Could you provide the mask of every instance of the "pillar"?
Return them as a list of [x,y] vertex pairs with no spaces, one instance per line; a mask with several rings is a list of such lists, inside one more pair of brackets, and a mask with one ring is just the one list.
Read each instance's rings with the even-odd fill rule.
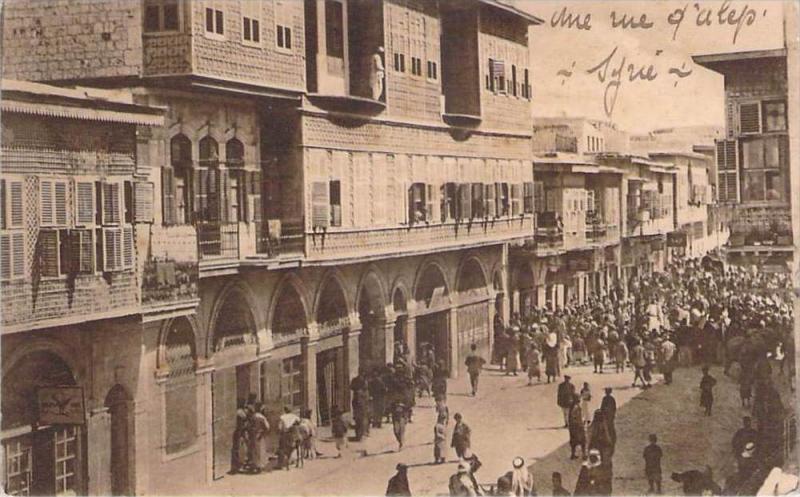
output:
[[383,364],[389,363],[394,361],[394,331],[396,320],[386,320],[383,325],[384,345]]
[[410,353],[411,360],[415,362],[416,360],[416,353],[417,349],[416,340],[416,317],[408,315],[407,322],[405,332],[405,342],[409,349]]
[[457,308],[452,306],[448,312],[447,319],[449,338],[449,346],[450,378],[454,379],[458,377],[458,366],[459,362],[458,349],[458,331]]
[[502,306],[502,312],[501,316],[505,324],[509,323],[511,313],[510,311],[512,295],[510,290],[509,279],[509,255],[508,244],[502,244],[501,261],[501,276],[504,295]]
[[318,342],[312,341],[307,337],[301,338],[301,352],[303,368],[303,406],[312,412],[312,419],[315,423],[319,421],[316,419],[317,404],[317,389],[316,380],[317,376],[316,361],[316,355],[318,347]]

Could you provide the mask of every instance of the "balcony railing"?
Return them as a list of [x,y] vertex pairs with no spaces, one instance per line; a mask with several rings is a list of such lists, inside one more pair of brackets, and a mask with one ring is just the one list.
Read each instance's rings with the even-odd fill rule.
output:
[[307,256],[312,259],[322,259],[342,257],[359,257],[383,254],[395,254],[399,252],[425,250],[495,243],[515,238],[523,238],[529,236],[533,228],[533,221],[530,215],[489,220],[477,219],[468,222],[423,223],[410,226],[387,227],[372,229],[334,230],[323,232],[311,232],[306,234]]
[[198,252],[201,259],[222,258],[239,258],[239,227],[238,223],[224,223],[204,222],[196,224],[198,244]]
[[564,230],[557,219],[557,214],[554,212],[539,212],[536,216],[536,227],[534,231],[534,238],[536,247],[540,249],[556,249],[564,247]]
[[289,223],[278,220],[257,221],[257,234],[256,253],[275,257],[282,254],[302,254],[304,251],[304,231],[302,222]]

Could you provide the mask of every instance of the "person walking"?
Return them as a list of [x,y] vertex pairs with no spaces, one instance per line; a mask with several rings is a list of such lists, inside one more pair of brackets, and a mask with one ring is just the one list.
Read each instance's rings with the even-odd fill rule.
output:
[[379,369],[375,368],[370,376],[368,384],[371,406],[370,413],[372,426],[376,428],[381,428],[385,406],[386,387],[381,376]]
[[600,409],[604,414],[611,439],[613,444],[615,445],[617,439],[615,425],[615,419],[617,408],[616,401],[612,394],[613,390],[611,387],[605,387],[605,395],[602,399]]
[[614,448],[614,442],[611,436],[603,411],[599,409],[595,411],[593,420],[590,426],[590,436],[588,445],[590,450],[597,449],[600,453],[604,464],[611,464]]
[[506,375],[512,375],[517,376],[520,367],[519,350],[519,343],[518,339],[519,327],[515,326],[512,328],[506,344]]
[[446,443],[446,425],[440,417],[434,426],[434,464],[441,464],[447,461],[445,455],[447,450]]
[[637,379],[641,380],[642,386],[644,388],[646,384],[643,374],[646,363],[645,358],[645,350],[640,340],[637,340],[634,346],[631,350],[631,361],[634,367],[635,374],[632,386],[635,387]]
[[554,333],[550,333],[547,337],[545,344],[544,343],[543,348],[545,363],[545,373],[547,377],[547,382],[555,381],[559,374],[559,362],[558,351],[559,351],[557,335]]
[[412,495],[410,489],[407,472],[408,466],[402,463],[398,463],[396,466],[396,474],[389,479],[386,491],[386,497],[409,497]]
[[586,430],[580,404],[579,397],[575,396],[570,410],[568,419],[569,439],[571,454],[570,459],[577,459],[575,452],[579,445],[581,449],[581,458],[586,459]]
[[432,392],[435,400],[446,400],[447,396],[447,371],[443,364],[441,364],[435,368],[432,383]]
[[562,476],[560,472],[552,472],[552,491],[550,495],[554,497],[571,497],[570,493],[567,489],[563,487]]
[[645,473],[648,483],[650,493],[656,492],[658,494],[662,494],[661,484],[662,480],[661,461],[663,454],[662,450],[657,443],[657,438],[656,434],[649,434],[649,445],[646,446],[643,452],[643,457],[645,461]]
[[250,464],[254,473],[259,473],[265,469],[269,461],[267,445],[267,435],[270,429],[270,426],[266,417],[266,407],[260,404],[257,404],[252,415],[250,439],[251,450],[250,451]]
[[615,371],[616,373],[620,373],[624,372],[626,364],[628,360],[628,348],[624,340],[619,340],[614,347]]
[[755,443],[758,437],[758,433],[752,426],[752,422],[751,417],[747,416],[742,418],[742,427],[736,431],[732,439],[732,447],[733,453],[737,460],[737,465],[741,465],[741,456],[743,453],[746,445],[751,442]]
[[527,363],[527,367],[528,385],[532,385],[532,379],[537,377],[537,382],[541,382],[541,353],[536,344],[531,344],[528,350],[526,361]]
[[343,418],[343,414],[339,411],[338,407],[332,407],[332,418],[331,427],[332,435],[334,439],[337,452],[337,458],[342,458],[342,449],[347,446],[347,434],[348,428]]
[[231,468],[230,473],[235,474],[245,469],[247,462],[247,451],[245,450],[248,433],[248,414],[243,400],[240,400],[236,413],[236,422],[232,437],[231,460]]
[[392,413],[392,421],[394,434],[399,446],[398,451],[402,451],[403,448],[405,431],[408,420],[408,410],[406,405],[401,402],[397,402],[394,406]]
[[704,412],[705,416],[711,416],[712,412],[713,398],[713,389],[716,383],[716,379],[709,374],[709,366],[703,366],[702,371],[703,375],[700,382],[700,389],[701,393],[700,398],[700,406],[704,408]]
[[583,417],[585,424],[589,424],[591,420],[591,417],[589,408],[589,404],[592,398],[590,387],[588,382],[584,382],[580,393],[581,409]]
[[350,388],[352,392],[352,399],[351,404],[355,426],[356,433],[355,440],[360,441],[366,433],[365,421],[367,410],[367,404],[369,400],[368,385],[364,370],[360,369],[358,375],[351,380]]
[[468,463],[463,461],[458,464],[457,472],[450,477],[448,486],[451,497],[474,497],[482,494],[477,486],[475,485],[471,476]]
[[455,450],[458,458],[463,458],[466,450],[470,448],[471,444],[471,429],[463,420],[461,413],[456,413],[454,417],[456,423],[454,427],[451,441],[451,445]]
[[592,353],[593,355],[594,373],[602,374],[605,360],[606,347],[605,343],[602,339],[598,339],[595,345]]
[[469,376],[472,392],[472,396],[476,396],[478,389],[479,378],[482,368],[486,361],[481,356],[477,354],[477,346],[473,343],[470,347],[471,351],[465,361],[465,363]]
[[573,400],[576,395],[575,386],[570,382],[571,378],[568,374],[564,376],[564,381],[558,385],[557,396],[557,404],[562,410],[564,422],[564,428],[568,428],[569,424],[569,411],[572,406]]
[[662,366],[661,364],[661,371],[664,377],[666,386],[672,384],[673,376],[672,376],[676,366],[676,354],[677,346],[667,336],[660,346]]
[[590,450],[589,456],[586,461],[582,464],[578,477],[574,494],[576,496],[594,496],[611,495],[603,491],[603,484],[602,463],[599,451],[595,450]]

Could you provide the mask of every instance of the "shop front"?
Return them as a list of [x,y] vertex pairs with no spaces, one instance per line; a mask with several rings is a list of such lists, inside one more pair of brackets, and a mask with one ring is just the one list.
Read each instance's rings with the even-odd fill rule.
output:
[[8,495],[82,495],[87,493],[87,436],[83,386],[79,383],[72,368],[56,353],[39,349],[10,364],[4,364],[2,383],[2,445],[4,457],[3,489]]

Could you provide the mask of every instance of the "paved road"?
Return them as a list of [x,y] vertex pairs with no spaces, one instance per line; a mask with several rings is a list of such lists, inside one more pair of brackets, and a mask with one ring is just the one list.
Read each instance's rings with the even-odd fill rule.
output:
[[[676,382],[670,386],[659,384],[646,391],[630,387],[632,373],[594,375],[589,366],[567,369],[578,389],[587,380],[593,390],[592,410],[598,407],[605,386],[614,387],[618,406],[617,426],[619,440],[614,462],[615,471],[614,494],[641,495],[646,491],[641,452],[651,431],[658,432],[665,455],[663,474],[668,480],[670,472],[711,464],[716,470],[728,464],[729,439],[741,416],[736,386],[717,369],[711,371],[717,378],[718,414],[711,418],[704,418],[698,405],[699,371],[683,369],[676,371]],[[562,424],[561,411],[555,406],[556,384],[527,386],[525,376],[510,377],[489,369],[481,378],[481,390],[476,398],[468,396],[468,379],[462,378],[450,381],[448,402],[451,414],[461,412],[473,431],[473,448],[484,464],[477,476],[480,482],[492,482],[511,467],[511,460],[519,454],[531,465],[541,496],[550,490],[550,473],[555,470],[562,471],[567,489],[573,490],[580,462],[569,460],[568,435]],[[351,443],[345,456],[340,459],[329,457],[306,462],[305,468],[254,475],[228,476],[196,492],[219,495],[384,495],[387,482],[399,461],[408,464],[411,489],[414,495],[446,495],[448,478],[455,470],[455,455],[451,452],[445,465],[433,465],[432,436],[434,417],[431,398],[419,399],[413,423],[408,426],[406,447],[399,453],[389,424],[376,431],[364,442]],[[323,431],[320,450],[326,454],[335,454],[335,450]],[[664,492],[680,493],[676,484],[665,481]]]

